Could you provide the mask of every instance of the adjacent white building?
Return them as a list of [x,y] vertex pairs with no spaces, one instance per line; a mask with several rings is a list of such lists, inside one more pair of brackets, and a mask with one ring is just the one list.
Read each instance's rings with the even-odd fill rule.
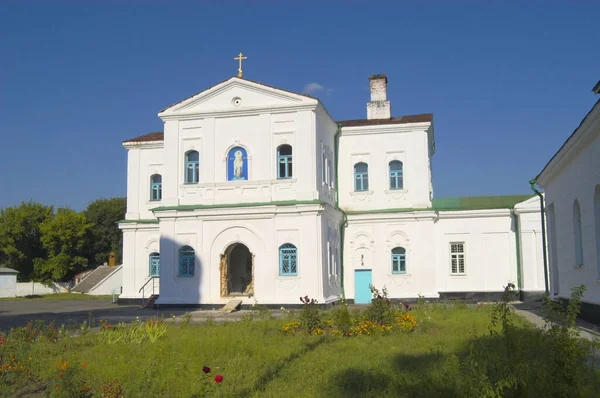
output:
[[[570,296],[572,287],[584,284],[587,289],[584,296],[584,302],[591,304],[600,304],[600,99],[595,104],[572,134],[536,178],[537,183],[544,188],[548,230],[549,264],[552,294],[566,299]],[[600,82],[593,89],[595,94],[600,94]]]
[[482,297],[500,292],[509,281],[519,285],[522,290],[537,293],[544,291],[539,212],[527,210],[537,202],[531,195],[434,199],[430,163],[435,150],[433,114],[392,117],[385,74],[370,76],[371,100],[367,105],[367,119],[335,121],[318,99],[234,76],[159,112],[158,116],[164,121],[164,131],[147,134],[124,142],[128,155],[127,215],[119,225],[124,234],[122,303],[158,295],[157,305],[222,305],[234,297],[246,304],[300,304],[299,297],[308,295],[322,303],[337,301],[343,296],[360,304],[370,300],[369,284],[386,288],[393,298]]

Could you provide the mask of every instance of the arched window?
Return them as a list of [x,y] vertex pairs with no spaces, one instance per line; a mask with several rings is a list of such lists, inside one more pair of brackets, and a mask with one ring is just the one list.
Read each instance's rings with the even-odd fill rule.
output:
[[293,176],[292,167],[292,147],[289,145],[282,145],[277,148],[278,169],[277,167],[277,178],[280,179],[290,178]]
[[392,160],[389,164],[390,190],[403,190],[403,162],[396,160]]
[[392,258],[392,273],[406,273],[406,250],[401,247],[397,247],[392,250],[391,254]]
[[245,149],[241,147],[234,147],[229,151],[227,159],[227,177],[228,181],[248,180],[248,166],[247,153]]
[[160,257],[159,253],[155,252],[154,252],[149,255],[149,276],[154,277],[158,277],[160,273]]
[[368,166],[365,162],[361,162],[354,165],[355,191],[367,191],[369,187],[368,186]]
[[573,220],[574,238],[575,260],[575,266],[579,267],[583,266],[583,254],[582,231],[582,226],[581,213],[579,203],[575,199],[573,207]]
[[150,200],[153,201],[160,201],[162,198],[162,176],[158,174],[155,174],[150,177],[151,188],[150,186]]
[[279,251],[280,275],[285,276],[293,276],[297,275],[298,271],[297,254],[297,248],[291,244],[287,243],[280,246]]
[[194,249],[188,246],[183,246],[179,251],[179,276],[184,277],[194,277],[195,259],[195,253]]
[[600,280],[600,185],[596,185],[595,189],[594,198],[594,211],[595,233],[596,259],[598,276],[597,279]]
[[199,183],[199,153],[196,151],[190,151],[185,154],[185,183],[188,184]]

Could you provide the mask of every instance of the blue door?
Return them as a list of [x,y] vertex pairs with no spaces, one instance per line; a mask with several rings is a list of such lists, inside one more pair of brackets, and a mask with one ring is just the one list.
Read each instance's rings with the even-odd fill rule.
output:
[[355,270],[355,304],[367,304],[371,303],[372,293],[371,295],[370,286],[372,282],[372,270]]

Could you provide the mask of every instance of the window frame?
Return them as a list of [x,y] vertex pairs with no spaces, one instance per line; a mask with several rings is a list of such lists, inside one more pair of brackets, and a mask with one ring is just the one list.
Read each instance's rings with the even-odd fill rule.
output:
[[575,267],[579,268],[584,266],[583,235],[582,224],[581,212],[581,208],[578,200],[576,198],[573,203],[573,230],[575,263]]
[[[283,144],[277,147],[277,179],[289,179],[293,178],[293,147],[288,144]],[[290,147],[290,155],[281,155],[281,149],[284,147]],[[284,163],[285,175],[281,176],[281,165]]]
[[[358,162],[353,166],[354,186],[354,192],[365,192],[369,191],[368,167],[368,164],[365,162]],[[357,171],[357,166],[365,165],[366,171],[362,172]],[[358,183],[360,179],[360,190]]]
[[[160,275],[160,253],[158,252],[151,252],[149,256],[149,277],[159,277]],[[157,272],[155,273],[151,272],[153,271],[153,260],[157,260],[157,267],[156,265]]]
[[[290,243],[285,243],[280,245],[278,250],[279,258],[279,276],[289,277],[290,276],[297,276],[299,271],[298,262],[298,250],[296,246]],[[289,271],[284,273],[283,267],[283,263],[286,258],[289,262]],[[295,271],[292,271],[292,260],[296,261],[295,262]],[[290,250],[290,253],[284,253],[284,250]]]
[[[184,184],[199,184],[199,161],[200,159],[199,152],[195,150],[190,150],[185,153],[184,172]],[[194,153],[198,153],[198,160],[189,160],[190,155]],[[188,170],[192,169],[192,181],[188,181]]]
[[[453,276],[462,276],[466,275],[466,245],[464,241],[453,241],[449,243],[450,265],[450,274]],[[463,251],[453,253],[452,248],[453,245],[461,245]],[[453,257],[456,256],[456,272],[453,271]],[[463,265],[462,266],[463,270],[464,271],[460,272],[460,263],[459,261],[462,256]]]
[[[191,246],[187,246],[187,245],[180,248],[178,252],[179,265],[178,270],[178,277],[191,278],[195,277],[195,251]],[[191,256],[192,260],[191,265],[191,272],[188,264],[188,273],[182,273],[183,267],[183,262],[184,256]]]
[[[162,199],[162,175],[160,174],[154,174],[150,176],[150,201],[161,201]],[[154,182],[154,177],[158,177],[160,178],[160,182]]]
[[[399,160],[393,160],[388,163],[389,183],[389,190],[404,190],[403,162]],[[392,164],[399,164],[399,170],[392,170]],[[392,181],[396,182],[393,187]]]
[[[399,247],[394,247],[391,251],[392,270],[392,274],[407,274],[407,260],[406,249],[401,246],[397,246]],[[393,253],[397,249],[403,251],[400,253]],[[395,265],[396,261],[398,265],[398,270],[395,270]],[[402,265],[404,265],[404,270],[402,270]]]

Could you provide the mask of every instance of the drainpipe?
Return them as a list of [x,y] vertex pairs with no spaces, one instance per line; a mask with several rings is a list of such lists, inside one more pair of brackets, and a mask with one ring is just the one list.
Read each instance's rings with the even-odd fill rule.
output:
[[544,199],[543,195],[536,189],[536,178],[529,181],[531,188],[536,194],[540,199],[542,236],[543,261],[544,265],[544,276],[545,290],[546,294],[549,294],[548,281],[547,251],[546,240],[545,216]]
[[522,269],[521,258],[520,241],[519,218],[514,208],[511,211],[511,215],[513,216],[515,228],[516,255],[517,273],[517,287],[520,294],[521,292],[521,279]]
[[348,221],[346,212],[339,207],[339,185],[338,181],[339,169],[339,138],[341,134],[342,125],[338,123],[337,127],[337,131],[334,137],[335,170],[335,199],[336,209],[340,211],[343,215],[343,219],[340,228],[340,258],[341,286],[342,298],[345,302],[346,298],[345,294],[344,275],[344,252],[345,230]]

